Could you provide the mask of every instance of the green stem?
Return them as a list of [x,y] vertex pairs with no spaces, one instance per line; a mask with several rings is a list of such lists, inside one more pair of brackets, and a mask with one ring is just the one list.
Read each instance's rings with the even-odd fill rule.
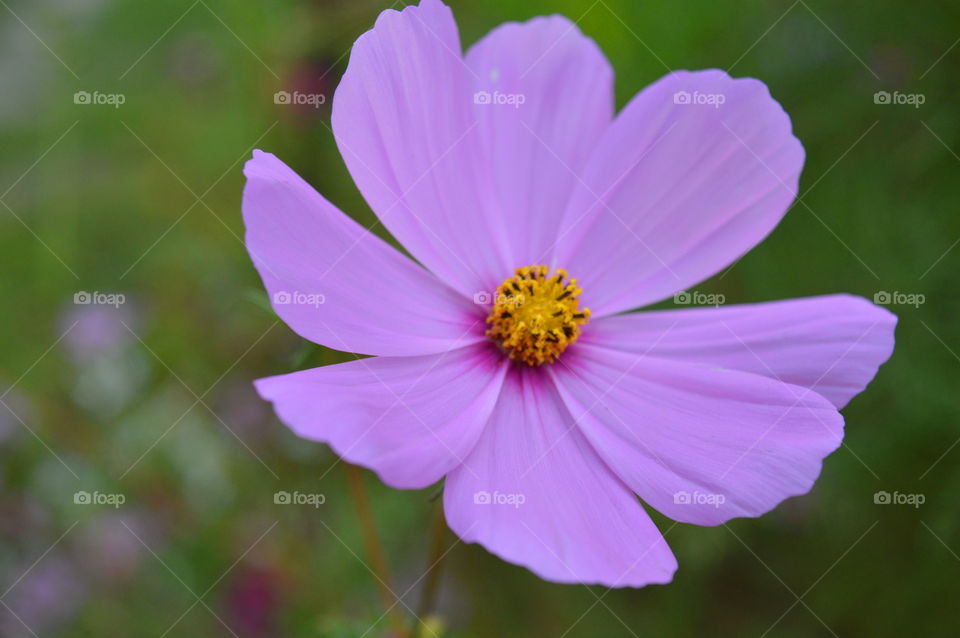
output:
[[350,489],[357,508],[358,516],[371,568],[377,578],[377,587],[391,626],[397,637],[408,638],[404,617],[398,607],[399,601],[390,585],[390,578],[384,549],[376,529],[372,512],[360,468],[348,463],[344,463]]
[[[433,519],[431,525],[431,540],[425,579],[417,615],[421,619],[426,619],[434,610],[440,582],[442,560],[447,553],[446,546],[447,529],[442,504],[436,504]],[[414,627],[420,627],[418,622]],[[417,635],[416,629],[413,635]]]

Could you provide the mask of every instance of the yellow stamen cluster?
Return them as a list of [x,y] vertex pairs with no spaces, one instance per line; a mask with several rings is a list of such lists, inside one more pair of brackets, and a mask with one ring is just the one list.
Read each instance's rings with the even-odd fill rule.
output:
[[565,349],[579,338],[582,326],[590,319],[590,309],[580,310],[578,298],[582,291],[574,278],[564,282],[568,275],[564,269],[557,269],[552,276],[545,264],[517,268],[514,275],[499,286],[487,323],[491,326],[485,333],[497,342],[510,358],[534,366],[554,362]]

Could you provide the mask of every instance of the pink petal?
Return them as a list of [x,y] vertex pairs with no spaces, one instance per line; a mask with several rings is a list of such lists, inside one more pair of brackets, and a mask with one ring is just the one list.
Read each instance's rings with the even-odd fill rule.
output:
[[[584,291],[582,299],[597,317],[653,303],[712,275],[755,246],[776,226],[795,197],[805,152],[792,134],[789,118],[761,82],[751,79],[732,79],[720,70],[672,73],[645,89],[626,106],[603,136],[570,200],[555,261],[579,279]],[[724,101],[718,106],[705,103],[680,104],[688,94],[692,101]]]
[[493,30],[470,49],[465,59],[475,74],[475,114],[483,142],[484,158],[493,175],[497,211],[508,220],[512,264],[516,266],[543,263],[550,257],[560,229],[558,223],[576,180],[600,136],[613,118],[613,72],[598,46],[564,16],[537,17],[523,24],[506,23]]
[[758,375],[624,353],[576,343],[550,371],[567,406],[586,437],[611,468],[647,503],[677,521],[715,526],[737,516],[760,516],[790,496],[807,493],[820,473],[823,458],[842,443],[843,420],[832,404],[815,392]]
[[525,566],[543,579],[565,583],[595,583],[615,587],[670,582],[677,564],[663,538],[633,494],[606,467],[576,427],[549,380],[539,370],[512,368],[506,379],[500,399],[481,438],[463,466],[450,473],[445,483],[444,504],[448,525],[466,542],[477,542],[505,560]]
[[385,483],[397,488],[422,488],[434,483],[468,456],[493,409],[504,378],[505,369],[487,343],[441,354],[413,357],[378,357],[318,368],[258,380],[255,385],[262,397],[273,402],[280,419],[302,437],[327,443],[344,459],[375,471]]
[[338,350],[381,355],[414,355],[440,352],[484,339],[483,311],[438,281],[433,276],[345,216],[272,154],[256,151],[244,170],[247,180],[242,202],[247,246],[278,315],[302,337]]
[[489,185],[488,169],[481,159],[480,130],[473,111],[473,75],[462,59],[456,24],[449,9],[437,0],[423,0],[422,5],[381,12],[374,28],[355,41],[349,65],[334,97],[332,119],[336,140],[353,179],[386,228],[427,268],[467,296],[496,286],[517,267],[508,260],[503,219],[494,215]]
[[583,342],[642,355],[648,353],[653,356],[755,373],[813,390],[827,398],[838,408],[842,408],[872,380],[881,364],[893,353],[896,316],[862,298],[843,294],[748,305],[645,312],[603,318],[591,323]]

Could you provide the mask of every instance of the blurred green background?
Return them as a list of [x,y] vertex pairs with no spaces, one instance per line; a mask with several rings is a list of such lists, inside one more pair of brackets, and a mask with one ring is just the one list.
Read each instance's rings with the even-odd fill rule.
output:
[[[325,446],[300,440],[280,425],[250,387],[253,378],[344,360],[344,355],[306,344],[273,316],[241,240],[241,166],[254,146],[274,152],[362,224],[374,221],[338,157],[329,126],[329,100],[318,108],[274,104],[274,92],[293,89],[332,97],[352,43],[389,4],[364,0],[259,2],[67,0],[3,0],[0,5],[0,300],[0,636],[121,636],[360,637],[382,613],[343,468]],[[948,3],[786,1],[642,2],[627,0],[452,1],[466,46],[503,21],[563,12],[599,43],[616,69],[618,106],[669,69],[719,67],[763,80],[786,109],[807,152],[801,199],[770,238],[727,272],[698,287],[738,303],[847,291],[870,298],[887,291],[900,318],[895,354],[868,390],[846,408],[846,445],[830,457],[814,490],[762,518],[709,529],[658,521],[681,566],[670,586],[617,591],[550,584],[473,546],[457,544],[445,559],[435,631],[455,636],[864,636],[947,635],[959,625],[955,599],[960,579],[960,451],[956,404],[960,340],[956,270],[960,262],[958,72],[960,68],[960,4]],[[398,594],[414,609],[427,560],[433,491],[395,492],[363,472]],[[275,505],[278,490],[325,496],[319,507]],[[874,504],[880,490],[924,495],[920,506]],[[924,97],[922,106],[875,103],[880,90]],[[116,306],[74,303],[82,292],[119,295]],[[75,103],[77,91],[117,104]],[[388,635],[384,620],[365,635]]]

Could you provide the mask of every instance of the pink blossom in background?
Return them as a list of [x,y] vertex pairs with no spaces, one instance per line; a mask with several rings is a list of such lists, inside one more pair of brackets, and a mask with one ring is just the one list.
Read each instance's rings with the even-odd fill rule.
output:
[[12,566],[4,576],[7,582],[15,583],[5,595],[4,604],[12,613],[5,614],[0,621],[0,635],[12,638],[24,638],[41,634],[50,635],[62,630],[80,609],[88,594],[88,585],[70,558],[61,552],[52,552],[33,567],[28,563]]
[[98,579],[105,582],[122,584],[131,581],[142,567],[147,552],[141,540],[152,548],[160,546],[161,542],[157,537],[160,527],[152,515],[140,509],[126,508],[126,511],[106,511],[97,515],[85,523],[79,531],[79,547],[78,558],[85,570]]
[[98,303],[70,305],[59,314],[57,331],[63,337],[60,343],[79,374],[75,375],[72,391],[73,400],[85,409],[101,417],[115,416],[131,401],[136,398],[146,380],[149,363],[142,348],[138,348],[136,333],[140,328],[141,317],[136,305],[122,297],[116,297],[124,301],[115,305]]
[[332,104],[333,133],[353,179],[385,227],[417,261],[410,260],[342,213],[277,158],[258,150],[247,164],[243,206],[248,250],[280,317],[302,337],[335,349],[374,357],[258,380],[257,389],[294,433],[327,443],[346,460],[372,469],[390,486],[417,490],[443,479],[446,522],[461,537],[550,581],[636,587],[671,581],[678,563],[638,499],[676,521],[715,526],[735,517],[763,515],[788,497],[809,492],[826,457],[842,443],[844,422],[838,410],[866,386],[893,350],[895,316],[863,299],[843,294],[750,305],[624,313],[669,298],[726,268],[772,232],[795,198],[805,154],[786,113],[757,79],[735,79],[718,70],[673,72],[648,86],[615,115],[612,70],[598,47],[564,16],[501,25],[463,54],[452,12],[437,0],[423,0],[418,6],[382,12],[373,29],[358,38]]
[[108,305],[73,305],[67,307],[60,313],[57,330],[63,335],[63,343],[68,354],[78,365],[89,363],[92,359],[117,352],[135,342],[135,335],[130,331],[136,331],[139,327],[138,314],[127,305],[120,305],[116,307]]

